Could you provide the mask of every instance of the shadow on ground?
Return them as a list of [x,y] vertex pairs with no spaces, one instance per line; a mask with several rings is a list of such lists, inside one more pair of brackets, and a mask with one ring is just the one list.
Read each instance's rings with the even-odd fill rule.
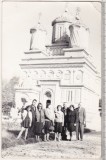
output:
[[[3,129],[2,134],[2,149],[4,149],[14,146],[18,145],[22,145],[32,143],[36,143],[37,141],[36,142],[35,137],[32,137],[28,136],[28,138],[25,142],[24,137],[25,132],[24,134],[23,132],[22,139],[21,137],[18,141],[16,138],[19,133],[20,130],[19,129],[15,130],[17,129]],[[93,135],[91,134],[95,134],[97,135],[101,133],[99,132],[97,132],[93,130],[91,130],[87,128],[85,128],[84,131],[85,134],[89,134]],[[50,140],[54,140],[54,134],[53,131],[50,135]],[[43,134],[40,136],[41,140],[42,142],[44,138],[44,134]],[[66,140],[66,137],[63,137],[62,140]]]
[[15,136],[17,136],[19,134],[19,130],[7,130],[7,132],[13,134]]

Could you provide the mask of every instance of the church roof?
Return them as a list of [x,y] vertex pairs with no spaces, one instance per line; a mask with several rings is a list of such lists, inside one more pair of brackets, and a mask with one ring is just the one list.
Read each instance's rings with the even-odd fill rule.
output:
[[66,9],[65,11],[62,15],[58,17],[54,20],[52,22],[52,26],[56,23],[67,22],[71,22],[69,23],[73,22],[73,16],[71,14],[70,15]]

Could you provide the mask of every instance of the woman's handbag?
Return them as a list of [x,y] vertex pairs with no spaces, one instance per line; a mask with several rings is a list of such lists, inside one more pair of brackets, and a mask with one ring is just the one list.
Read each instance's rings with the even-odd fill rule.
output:
[[44,127],[42,130],[43,135],[45,132]]
[[66,133],[67,139],[70,139],[70,133],[66,128]]
[[42,133],[45,134],[45,121],[43,124]]
[[52,120],[51,122],[51,126],[49,128],[50,131],[54,131],[54,128]]

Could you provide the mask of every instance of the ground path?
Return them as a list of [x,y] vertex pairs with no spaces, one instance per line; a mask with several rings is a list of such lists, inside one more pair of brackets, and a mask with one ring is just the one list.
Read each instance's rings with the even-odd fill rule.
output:
[[56,142],[52,141],[48,142],[42,142],[29,144],[21,145],[16,145],[18,146],[8,148],[2,151],[2,157],[8,158],[12,157],[13,158],[17,157],[21,158],[20,156],[25,157],[23,158],[28,157],[36,159],[61,159],[83,159],[91,159],[91,158],[95,160],[97,159],[100,160],[101,150],[101,137],[100,133],[86,133],[84,136],[84,141],[76,141],[74,136],[72,141],[66,141]]

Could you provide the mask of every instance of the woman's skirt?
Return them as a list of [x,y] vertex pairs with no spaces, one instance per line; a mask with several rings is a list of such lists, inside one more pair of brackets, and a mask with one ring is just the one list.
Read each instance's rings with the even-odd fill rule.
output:
[[43,126],[43,122],[35,122],[35,135],[40,135],[42,132]]
[[68,123],[67,128],[69,132],[71,132],[75,131],[75,128],[74,123]]
[[30,126],[30,119],[31,118],[27,117],[21,122],[21,126],[25,128],[29,128]]
[[58,122],[55,122],[55,132],[58,133],[56,132],[61,133],[62,133],[62,123]]
[[52,122],[48,120],[49,121],[45,121],[45,125],[44,128],[45,134],[50,133],[50,127],[52,126]]

